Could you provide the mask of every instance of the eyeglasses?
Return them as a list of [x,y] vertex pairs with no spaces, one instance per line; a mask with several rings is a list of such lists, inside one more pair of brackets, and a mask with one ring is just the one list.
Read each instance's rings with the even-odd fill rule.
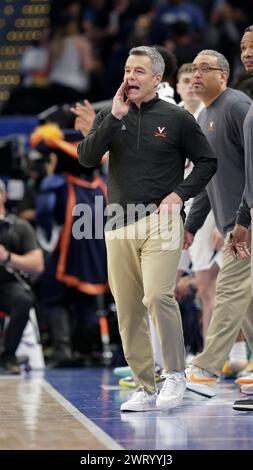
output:
[[218,70],[223,71],[223,69],[221,68],[213,67],[206,65],[201,65],[198,67],[193,65],[189,68],[189,72],[192,74],[193,74],[197,71],[199,71],[201,73],[208,73],[214,70]]

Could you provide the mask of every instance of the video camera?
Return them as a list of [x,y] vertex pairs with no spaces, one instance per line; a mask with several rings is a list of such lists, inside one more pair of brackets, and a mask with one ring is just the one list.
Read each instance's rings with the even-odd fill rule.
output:
[[20,141],[17,137],[13,138],[9,137],[10,138],[6,138],[0,139],[0,156],[1,154],[0,163],[0,175],[11,177],[23,177],[25,169],[25,164],[24,160],[23,155],[22,145]]
[[6,187],[6,191],[8,196],[6,204],[7,210],[11,212],[15,212],[15,208],[24,197],[25,187],[24,181],[27,177],[27,159],[23,141],[21,136],[15,135],[0,139],[0,178],[5,181]]

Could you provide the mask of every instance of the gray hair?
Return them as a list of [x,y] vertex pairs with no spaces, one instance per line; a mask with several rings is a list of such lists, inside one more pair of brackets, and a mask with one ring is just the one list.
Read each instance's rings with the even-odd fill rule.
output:
[[253,25],[251,25],[245,29],[243,33],[244,34],[248,32],[253,32]]
[[229,78],[230,72],[230,67],[228,62],[224,55],[215,50],[211,50],[207,49],[208,50],[203,50],[197,54],[197,57],[203,55],[208,55],[213,56],[217,58],[217,66],[227,73],[227,74]]
[[141,46],[133,48],[129,51],[129,56],[134,55],[143,55],[149,57],[151,61],[152,65],[152,70],[154,74],[155,75],[159,73],[164,74],[165,67],[165,63],[163,58],[160,53],[159,53],[155,47]]

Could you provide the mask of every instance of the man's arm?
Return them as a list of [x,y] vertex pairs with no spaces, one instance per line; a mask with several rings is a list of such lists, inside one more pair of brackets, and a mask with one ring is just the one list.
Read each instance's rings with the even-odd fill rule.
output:
[[30,251],[23,255],[19,255],[15,253],[9,251],[2,245],[0,245],[0,262],[7,263],[11,267],[19,271],[22,271],[28,273],[41,273],[44,268],[44,263],[43,259],[42,250],[38,248]]
[[187,178],[174,189],[174,192],[184,201],[188,200],[189,198],[197,196],[205,187],[215,173],[217,168],[217,160],[209,144],[200,127],[192,116],[186,111],[182,125],[181,137],[182,141],[182,153],[194,163],[194,168]]
[[250,210],[246,202],[244,195],[243,195],[237,214],[236,223],[233,230],[230,235],[230,238],[228,244],[229,249],[232,255],[236,258],[240,258],[242,259],[250,257],[250,252],[248,246],[249,238],[250,234],[248,228],[250,226],[251,220]]
[[237,210],[236,224],[238,224],[247,228],[249,227],[251,223],[251,219],[250,208],[249,208],[245,199],[244,195],[243,195],[238,211]]
[[245,188],[239,208],[236,217],[236,223],[233,230],[230,235],[228,246],[231,253],[234,257],[243,259],[250,257],[249,244],[249,239],[250,235],[248,228],[251,223],[251,218],[250,209],[246,201],[245,193],[251,186],[250,170],[249,163],[251,167],[252,137],[252,128],[247,129],[244,136],[243,129],[243,125],[244,119],[249,107],[249,103],[240,102],[239,109],[232,109],[233,113],[230,120],[234,123],[234,133],[238,138],[245,150],[245,165],[246,173],[245,175],[246,179]]
[[43,271],[44,267],[44,262],[42,250],[38,246],[36,239],[35,233],[31,225],[27,222],[21,219],[17,218],[13,224],[13,228],[12,228],[15,232],[18,243],[17,253],[9,251],[4,245],[0,245],[0,260],[3,264],[7,264],[11,267],[20,271],[23,271],[27,273],[39,273]]
[[185,225],[185,230],[193,235],[195,235],[197,231],[201,228],[205,221],[207,216],[211,209],[210,201],[209,200],[206,189],[204,189],[199,195],[195,197],[189,213]]
[[126,85],[124,81],[117,91],[113,99],[112,109],[110,114],[109,110],[100,112],[95,119],[94,123],[87,136],[79,145],[77,150],[79,162],[86,167],[92,167],[99,164],[103,156],[109,149],[111,140],[115,134],[121,130],[121,119],[128,113],[130,105],[130,100],[125,101],[124,97]]

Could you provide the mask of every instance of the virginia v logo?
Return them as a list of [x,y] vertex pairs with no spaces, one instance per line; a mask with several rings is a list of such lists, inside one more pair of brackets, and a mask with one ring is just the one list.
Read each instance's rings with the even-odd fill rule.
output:
[[208,132],[213,132],[214,130],[214,121],[210,121],[208,129]]
[[158,131],[155,131],[154,134],[156,137],[160,137],[165,138],[167,135],[165,131],[166,129],[166,127],[161,127],[159,126],[157,127]]
[[125,131],[126,129],[126,127],[124,123],[121,128],[122,131]]

